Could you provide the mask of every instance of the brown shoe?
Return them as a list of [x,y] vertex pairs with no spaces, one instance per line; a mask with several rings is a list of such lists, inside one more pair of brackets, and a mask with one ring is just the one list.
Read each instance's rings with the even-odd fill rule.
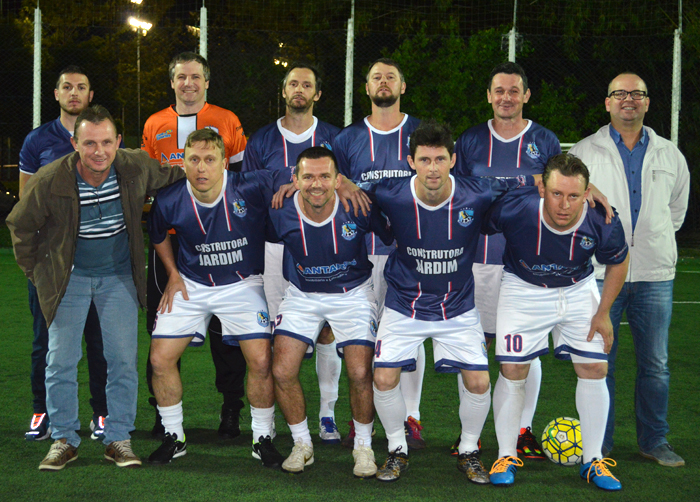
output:
[[39,465],[39,470],[44,470],[55,471],[63,469],[68,463],[77,459],[78,458],[77,447],[68,444],[66,439],[62,438],[55,441],[50,448],[49,452]]
[[139,467],[142,463],[140,459],[132,451],[130,439],[127,440],[115,441],[109,444],[106,449],[104,456],[106,460],[113,462],[119,467]]

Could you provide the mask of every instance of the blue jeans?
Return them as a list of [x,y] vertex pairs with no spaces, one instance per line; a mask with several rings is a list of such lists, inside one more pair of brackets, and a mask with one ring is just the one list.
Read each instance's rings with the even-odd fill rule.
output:
[[60,303],[54,320],[49,327],[49,348],[46,372],[47,408],[52,424],[52,439],[66,438],[69,444],[77,447],[80,443],[79,431],[77,366],[82,354],[82,332],[91,302],[95,304],[101,324],[105,359],[108,367],[106,394],[109,413],[105,421],[104,444],[129,439],[134,426],[136,413],[138,384],[137,363],[137,331],[138,303],[136,289],[131,276],[85,277],[72,274],[65,294]]
[[[613,446],[614,423],[615,369],[619,327],[623,312],[626,310],[635,350],[637,367],[635,391],[635,402],[637,441],[641,451],[648,452],[659,446],[667,443],[666,435],[669,431],[667,419],[670,377],[668,365],[668,332],[672,314],[673,280],[658,282],[626,282],[611,309],[610,315],[614,330],[614,340],[608,362],[607,384],[610,395],[610,408],[604,440],[604,448],[611,450]],[[598,281],[599,288],[602,292],[603,281]]]

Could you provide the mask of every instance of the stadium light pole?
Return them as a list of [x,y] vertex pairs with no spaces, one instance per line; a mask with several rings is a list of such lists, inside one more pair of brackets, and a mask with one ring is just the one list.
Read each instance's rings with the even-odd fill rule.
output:
[[[131,26],[137,31],[137,110],[137,138],[141,131],[141,105],[140,82],[140,39],[142,35],[145,36],[152,27],[152,24],[138,19],[134,17],[130,17],[128,21],[130,26]],[[141,2],[133,2],[137,4]]]

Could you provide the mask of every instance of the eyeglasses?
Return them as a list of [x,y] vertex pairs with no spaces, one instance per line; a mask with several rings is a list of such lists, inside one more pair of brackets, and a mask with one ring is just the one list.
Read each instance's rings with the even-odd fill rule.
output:
[[629,94],[633,100],[641,100],[647,97],[647,92],[639,90],[628,91],[624,90],[615,90],[610,93],[608,97],[617,99],[618,100],[625,100]]

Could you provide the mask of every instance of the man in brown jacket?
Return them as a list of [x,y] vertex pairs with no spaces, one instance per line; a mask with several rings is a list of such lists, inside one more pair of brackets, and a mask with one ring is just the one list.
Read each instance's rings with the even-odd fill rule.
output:
[[92,106],[77,117],[72,143],[76,151],[44,167],[27,182],[23,196],[7,219],[18,264],[37,288],[41,308],[49,327],[49,348],[46,373],[47,407],[52,423],[54,444],[39,466],[39,470],[59,470],[76,458],[80,439],[76,431],[80,429],[78,417],[77,366],[82,354],[81,344],[82,330],[91,301],[95,303],[103,330],[104,352],[108,367],[106,392],[109,415],[105,422],[105,458],[121,467],[138,466],[142,463],[131,449],[130,433],[134,428],[137,397],[137,327],[138,305],[145,306],[145,265],[143,236],[140,225],[143,200],[146,195],[184,176],[181,170],[163,166],[140,150],[118,150],[121,137],[109,112],[101,106]]

